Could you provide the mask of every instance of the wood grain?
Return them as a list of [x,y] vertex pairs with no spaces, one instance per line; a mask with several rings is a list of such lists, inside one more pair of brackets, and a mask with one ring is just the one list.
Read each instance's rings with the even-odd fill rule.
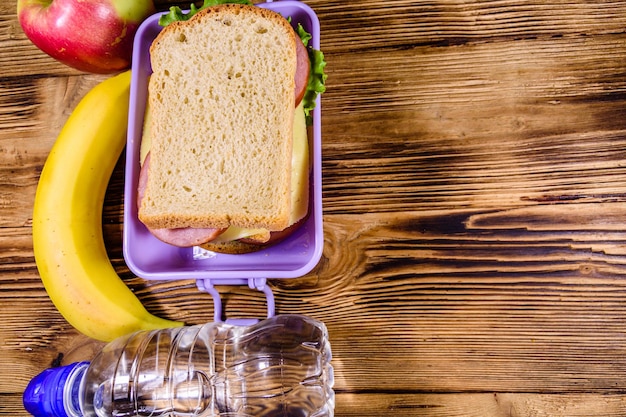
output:
[[[334,355],[338,416],[537,417],[626,416],[626,181],[626,2],[508,1],[308,0],[320,18],[323,48],[328,62],[328,90],[323,96],[323,195],[325,246],[322,260],[312,272],[299,279],[271,280],[278,313],[305,313],[327,323]],[[78,73],[46,57],[25,38],[17,23],[14,1],[0,1],[0,324],[0,415],[25,415],[20,395],[32,376],[49,366],[90,358],[101,346],[74,331],[53,307],[39,279],[32,251],[31,226],[34,192],[45,159],[67,117],[83,95],[105,77]],[[193,281],[169,282],[147,281],[133,275],[124,263],[121,248],[124,170],[120,161],[111,180],[104,205],[103,228],[109,253],[116,270],[152,313],[193,324],[213,319],[211,296],[199,292]],[[252,289],[221,287],[227,316],[259,317],[265,313],[264,299]],[[158,1],[160,11],[177,2]]]

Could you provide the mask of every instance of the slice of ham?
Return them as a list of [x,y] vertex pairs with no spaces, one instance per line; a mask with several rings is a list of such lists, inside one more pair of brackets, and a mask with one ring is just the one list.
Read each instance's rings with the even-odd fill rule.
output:
[[295,81],[295,106],[297,107],[305,94],[308,82],[310,70],[310,62],[308,52],[300,38],[297,36],[296,42],[297,62]]
[[158,239],[165,243],[179,247],[188,247],[197,246],[211,241],[221,234],[225,229],[209,229],[187,228],[176,228],[174,229],[149,229],[152,234]]
[[[226,230],[225,229],[203,228],[178,228],[168,229],[164,228],[154,229],[148,227],[149,232],[163,242],[180,247],[191,247],[206,243],[214,239]],[[148,177],[148,169],[150,158],[150,153],[148,153],[141,168],[138,183],[138,207],[140,205],[144,195]]]

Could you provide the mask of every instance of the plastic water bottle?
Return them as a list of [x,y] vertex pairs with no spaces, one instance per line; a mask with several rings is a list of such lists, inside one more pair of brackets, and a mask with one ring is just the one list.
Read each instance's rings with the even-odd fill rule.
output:
[[251,325],[239,325],[220,322],[162,330],[137,332],[111,342],[91,361],[46,370],[31,381],[24,394],[25,409],[36,417],[147,416],[295,417],[332,417],[334,412],[333,371],[330,361],[331,353],[326,327],[322,323],[301,315],[278,315]]

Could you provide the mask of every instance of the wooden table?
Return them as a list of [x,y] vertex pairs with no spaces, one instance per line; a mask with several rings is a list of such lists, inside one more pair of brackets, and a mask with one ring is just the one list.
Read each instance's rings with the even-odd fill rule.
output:
[[[305,313],[328,324],[335,361],[336,416],[444,416],[449,417],[626,416],[626,2],[510,1],[307,0],[321,19],[323,49],[328,62],[328,90],[323,97],[323,190],[325,245],[322,262],[309,274],[299,279],[271,281],[279,313]],[[58,132],[80,98],[103,77],[79,73],[58,64],[36,49],[24,36],[17,22],[14,1],[0,1],[0,415],[26,415],[21,404],[22,391],[31,377],[49,366],[89,358],[103,345],[88,339],[69,326],[50,301],[39,278],[32,251],[31,214],[39,173]],[[149,282],[134,276],[125,265],[121,252],[123,170],[120,162],[106,194],[103,224],[107,247],[116,270],[153,314],[194,324],[212,319],[212,301],[208,294],[199,293],[193,282]],[[265,299],[249,289],[225,288],[224,301],[231,316],[263,316]],[[160,10],[175,2],[159,1]]]

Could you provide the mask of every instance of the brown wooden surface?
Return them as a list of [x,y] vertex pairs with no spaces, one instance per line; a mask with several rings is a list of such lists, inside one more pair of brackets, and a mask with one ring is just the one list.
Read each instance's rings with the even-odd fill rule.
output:
[[[471,417],[572,416],[626,416],[626,2],[508,1],[307,0],[320,17],[323,49],[328,61],[328,90],[323,97],[323,182],[325,246],[323,259],[314,271],[300,279],[272,281],[279,313],[305,313],[327,323],[334,353],[337,401],[336,416],[420,416]],[[32,252],[31,211],[39,173],[58,132],[78,100],[103,77],[78,73],[51,60],[26,40],[17,23],[14,1],[0,0],[0,414],[22,416],[21,393],[31,377],[51,365],[89,358],[101,345],[77,333],[54,309],[39,279]],[[129,272],[121,255],[123,166],[117,166],[108,191],[103,222],[107,246],[116,269],[153,314],[200,324],[212,318],[211,297],[198,292],[193,282],[147,282]],[[261,316],[265,307],[259,293],[228,287],[223,298],[231,316]]]

